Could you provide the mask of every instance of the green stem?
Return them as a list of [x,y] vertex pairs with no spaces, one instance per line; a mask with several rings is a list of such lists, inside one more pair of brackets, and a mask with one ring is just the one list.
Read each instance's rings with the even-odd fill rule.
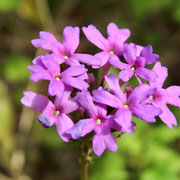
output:
[[81,180],[88,180],[88,163],[89,159],[88,161],[89,155],[89,146],[88,148],[87,144],[83,144],[82,148],[81,157]]

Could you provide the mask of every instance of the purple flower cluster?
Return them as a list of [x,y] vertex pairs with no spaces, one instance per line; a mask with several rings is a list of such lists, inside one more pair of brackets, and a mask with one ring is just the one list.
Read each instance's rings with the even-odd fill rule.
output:
[[[81,28],[88,40],[98,47],[102,51],[94,55],[77,53],[75,51],[79,44],[79,27],[66,27],[63,32],[63,43],[58,42],[54,36],[47,32],[40,31],[40,39],[32,40],[32,44],[37,48],[42,48],[49,51],[47,54],[36,57],[33,61],[33,65],[27,67],[32,73],[30,77],[32,81],[37,82],[41,80],[49,80],[48,91],[48,96],[28,91],[24,91],[24,96],[21,100],[22,104],[41,113],[38,119],[42,126],[47,128],[55,124],[58,134],[63,141],[67,142],[71,139],[83,139],[88,133],[92,142],[92,147],[95,154],[99,156],[107,149],[112,152],[116,152],[118,147],[115,132],[124,133],[135,133],[134,127],[136,124],[132,120],[132,115],[150,123],[156,122],[156,116],[159,116],[162,121],[170,128],[177,125],[176,119],[166,104],[170,104],[174,106],[180,107],[180,86],[172,86],[165,89],[162,88],[164,82],[168,75],[167,68],[162,66],[158,60],[159,56],[153,53],[152,45],[144,47],[132,43],[128,44],[124,42],[130,37],[130,31],[127,29],[119,29],[114,23],[110,23],[107,28],[108,37],[105,39],[96,27],[92,25]],[[92,73],[88,73],[88,69],[84,64],[96,69],[102,68],[101,79],[97,79]],[[112,73],[107,76],[110,67],[119,68],[119,77]],[[134,75],[137,80],[138,86],[130,86],[129,81]],[[150,64],[155,64],[152,70],[146,67]],[[109,88],[105,88],[105,83],[107,83]],[[121,87],[126,84],[124,91]],[[79,119],[72,117],[78,115]]]

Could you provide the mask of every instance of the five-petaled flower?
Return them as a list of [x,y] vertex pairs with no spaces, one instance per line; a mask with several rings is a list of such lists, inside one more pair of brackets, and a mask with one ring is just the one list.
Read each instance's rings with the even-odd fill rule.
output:
[[124,63],[117,60],[112,61],[111,65],[122,70],[119,74],[119,78],[125,82],[127,82],[134,74],[136,77],[139,76],[147,81],[151,81],[154,82],[158,77],[157,73],[156,73],[152,70],[145,68],[146,65],[152,64],[157,61],[159,57],[157,54],[152,54],[153,50],[151,45],[149,45],[143,48],[143,47],[138,46],[133,43],[127,44],[125,42],[123,50],[123,54],[124,58],[127,63],[127,64]]
[[42,48],[46,50],[50,51],[54,54],[57,55],[60,62],[64,62],[69,66],[73,66],[80,65],[80,62],[90,65],[100,67],[101,61],[101,59],[91,55],[87,54],[74,53],[77,48],[79,44],[79,29],[78,27],[74,27],[68,26],[64,29],[63,34],[63,43],[60,43],[51,33],[42,31],[40,33],[40,39],[35,39],[31,41],[33,45],[37,48],[41,47]]
[[[95,153],[99,156],[103,153],[105,149],[107,149],[112,152],[116,151],[118,147],[116,139],[112,133],[110,128],[123,132],[127,132],[122,129],[122,127],[117,124],[114,120],[114,116],[112,115],[107,115],[106,105],[98,104],[94,105],[92,98],[89,92],[87,91],[81,91],[83,92],[77,94],[77,97],[78,101],[83,108],[88,112],[89,118],[87,119],[83,119],[81,120],[77,123],[70,129],[65,132],[65,134],[71,135],[72,139],[77,139],[84,136],[92,131],[96,134],[94,135],[93,140],[93,149]],[[133,124],[132,122],[128,131],[130,133],[134,132],[133,129]]]
[[39,59],[38,58],[37,64],[33,65],[29,65],[28,68],[32,73],[31,77],[31,80],[37,82],[41,80],[48,80],[50,81],[48,90],[49,94],[53,96],[57,95],[61,96],[65,88],[65,85],[68,85],[81,90],[88,90],[86,89],[90,86],[87,83],[80,78],[79,77],[87,72],[87,70],[84,66],[84,65],[73,66],[68,68],[62,72],[59,65],[52,55],[46,54],[47,55],[43,56]]
[[99,103],[105,104],[115,108],[118,110],[115,114],[115,121],[127,131],[131,128],[132,120],[132,115],[133,115],[139,118],[148,122],[154,122],[156,121],[155,116],[158,116],[161,112],[161,110],[149,104],[143,103],[147,98],[155,92],[155,89],[151,88],[150,86],[146,84],[142,84],[137,87],[127,96],[121,89],[119,85],[119,81],[117,77],[112,73],[111,74],[105,77],[105,78],[112,93],[112,94],[104,90],[94,90],[93,93],[93,100]]
[[83,27],[82,29],[88,40],[94,44],[102,50],[102,52],[96,54],[95,56],[100,58],[102,59],[102,63],[101,66],[105,65],[109,60],[110,64],[112,62],[110,61],[119,60],[119,57],[117,56],[121,56],[123,53],[123,43],[127,40],[130,35],[130,33],[129,29],[119,29],[114,23],[110,23],[107,27],[107,32],[108,36],[107,39],[103,37],[101,33],[97,30],[95,26],[91,25],[90,25],[87,27]]
[[24,91],[24,96],[21,100],[21,103],[26,106],[37,111],[41,112],[41,114],[38,118],[39,122],[43,125],[43,127],[47,128],[53,125],[55,125],[58,133],[62,140],[67,142],[68,140],[69,142],[70,137],[63,133],[68,129],[74,126],[74,124],[70,117],[66,115],[78,109],[80,107],[79,106],[74,99],[70,100],[68,99],[70,95],[71,91],[71,87],[67,87],[62,96],[61,97],[57,96],[56,97],[54,103],[47,98],[46,96],[29,91]]
[[172,129],[174,124],[176,127],[177,123],[176,119],[175,117],[171,111],[168,108],[166,104],[170,104],[174,106],[176,106],[180,108],[180,86],[171,86],[166,89],[162,88],[163,84],[166,79],[168,75],[167,68],[162,66],[160,62],[157,62],[154,67],[153,69],[157,74],[158,72],[159,78],[154,82],[150,82],[150,86],[155,89],[155,91],[150,97],[147,102],[151,103],[152,104],[156,107],[160,108],[162,110],[162,114],[159,115],[160,119],[170,128]]

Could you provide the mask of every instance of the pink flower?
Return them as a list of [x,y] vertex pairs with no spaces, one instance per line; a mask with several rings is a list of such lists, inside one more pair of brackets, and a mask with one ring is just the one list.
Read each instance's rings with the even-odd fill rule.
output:
[[109,60],[110,64],[115,58],[115,60],[119,60],[119,58],[118,56],[122,55],[123,51],[123,43],[127,40],[130,35],[130,33],[129,29],[119,29],[114,23],[110,23],[107,28],[107,31],[108,35],[107,39],[103,37],[101,33],[97,30],[95,26],[91,25],[90,25],[87,27],[83,27],[82,29],[88,40],[98,47],[103,51],[95,55],[98,57],[102,59],[103,60],[101,66],[104,66]]
[[28,68],[32,73],[31,77],[30,75],[31,80],[37,82],[41,80],[48,80],[50,81],[48,89],[49,94],[53,96],[57,95],[61,96],[64,90],[66,85],[68,85],[81,90],[87,90],[88,86],[89,86],[86,82],[82,80],[82,76],[80,79],[80,76],[84,75],[87,71],[87,69],[82,65],[73,66],[68,68],[62,72],[58,63],[54,58],[55,56],[47,54],[44,56],[39,57],[41,58],[36,59],[36,63],[37,64],[28,66]]
[[[81,106],[87,111],[90,118],[86,119],[83,119],[79,121],[70,129],[65,132],[66,134],[71,135],[72,139],[77,139],[81,137],[83,137],[87,134],[93,131],[94,131],[95,135],[93,137],[93,150],[95,154],[99,156],[103,153],[105,149],[107,149],[112,152],[116,152],[118,147],[116,139],[112,133],[111,132],[111,128],[115,129],[119,131],[123,131],[123,130],[114,120],[114,116],[112,115],[107,115],[107,113],[106,106],[101,104],[94,105],[92,98],[89,92],[87,91],[82,91],[81,93],[77,93],[77,99]],[[134,132],[133,128],[134,124],[131,124],[131,128],[128,133],[130,133]]]
[[35,93],[30,91],[24,91],[24,96],[21,100],[21,103],[26,106],[35,110],[41,112],[41,114],[38,118],[39,122],[46,128],[55,125],[58,133],[62,140],[67,142],[68,140],[69,142],[70,137],[64,134],[65,131],[70,128],[74,125],[73,121],[66,115],[78,109],[78,105],[73,99],[71,100],[68,99],[70,95],[71,91],[71,87],[70,89],[64,91],[63,95],[60,97],[56,96],[54,103],[54,104],[46,97],[40,94]]
[[57,56],[58,56],[59,63],[64,62],[69,66],[73,66],[80,65],[79,61],[80,62],[85,63],[85,64],[99,67],[101,63],[101,59],[98,58],[94,56],[87,54],[83,54],[75,53],[75,51],[77,48],[79,44],[79,28],[77,27],[66,26],[63,32],[63,43],[58,42],[57,40],[51,33],[42,31],[40,33],[40,39],[35,39],[31,41],[33,45],[37,48],[41,47],[42,48],[46,50],[50,51]]
[[157,54],[153,54],[153,50],[151,45],[149,45],[143,48],[143,47],[138,46],[133,43],[127,44],[125,42],[124,47],[123,55],[127,64],[121,62],[117,60],[114,60],[111,62],[112,66],[113,66],[122,70],[119,74],[119,78],[125,82],[127,82],[134,74],[136,77],[139,76],[147,81],[151,81],[154,82],[158,77],[158,75],[152,70],[145,68],[146,65],[152,64],[157,61],[159,57]]
[[146,84],[142,84],[137,87],[127,96],[124,93],[121,89],[119,85],[119,81],[117,77],[112,73],[110,75],[106,76],[105,77],[107,83],[112,93],[112,94],[106,91],[102,90],[94,90],[93,93],[93,100],[96,102],[108,105],[117,109],[117,111],[115,115],[115,120],[121,127],[127,131],[131,128],[132,122],[132,115],[136,116],[136,117],[146,121],[149,122],[156,122],[155,116],[157,116],[161,113],[160,109],[155,107],[152,105],[143,103],[147,98],[155,92],[155,89],[151,88],[150,86]]
[[177,126],[177,122],[175,117],[171,111],[168,108],[166,104],[170,104],[174,106],[176,106],[180,108],[180,86],[171,86],[166,89],[162,88],[163,84],[166,79],[168,75],[168,72],[166,67],[161,66],[161,62],[157,62],[154,67],[153,70],[157,73],[159,77],[157,78],[155,82],[150,82],[150,86],[155,89],[155,91],[146,102],[151,103],[162,110],[162,114],[159,115],[160,119],[170,128],[172,129],[174,124],[176,126]]

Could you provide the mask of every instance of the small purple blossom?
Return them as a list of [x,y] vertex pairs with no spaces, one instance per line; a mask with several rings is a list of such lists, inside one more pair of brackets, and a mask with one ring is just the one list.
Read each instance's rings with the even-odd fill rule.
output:
[[128,131],[131,126],[132,122],[132,115],[133,115],[141,119],[151,123],[156,121],[155,116],[157,116],[161,113],[160,109],[148,104],[144,104],[143,101],[145,100],[156,91],[152,88],[150,86],[146,84],[142,84],[137,87],[132,91],[128,97],[127,97],[121,89],[119,85],[119,81],[117,77],[112,73],[110,75],[106,76],[105,77],[107,83],[112,93],[111,95],[108,91],[100,90],[94,90],[93,93],[93,100],[96,102],[108,105],[117,109],[117,111],[115,115],[115,121],[121,126]]
[[103,60],[101,66],[104,66],[107,62],[112,60],[114,59],[119,60],[119,58],[118,56],[122,55],[123,51],[123,43],[127,40],[130,35],[130,33],[129,29],[119,29],[114,23],[110,23],[107,27],[107,32],[108,36],[107,39],[103,37],[101,33],[97,30],[95,26],[91,25],[90,25],[87,27],[83,27],[82,29],[88,40],[94,44],[102,50],[102,52],[96,54],[95,56],[100,58]]
[[80,65],[80,62],[85,63],[85,64],[99,67],[101,63],[101,59],[98,58],[94,56],[87,54],[74,53],[77,48],[79,44],[79,29],[78,27],[74,27],[68,26],[64,29],[63,34],[63,43],[60,43],[51,33],[42,31],[40,33],[40,39],[35,39],[31,41],[33,45],[37,48],[41,47],[42,48],[46,50],[50,51],[57,56],[58,56],[59,64],[60,62],[64,62],[69,66],[73,66]]
[[[77,123],[70,129],[65,132],[73,138],[73,139],[77,139],[84,136],[92,131],[96,134],[93,137],[93,149],[95,153],[99,156],[103,153],[105,149],[107,149],[112,152],[115,152],[118,148],[116,139],[111,132],[111,128],[122,131],[122,128],[113,120],[114,116],[112,115],[107,115],[107,111],[105,105],[98,104],[95,106],[92,100],[92,98],[89,92],[87,91],[82,91],[81,93],[77,93],[77,99],[81,106],[87,111],[90,118],[81,120]],[[128,132],[133,132],[133,124],[131,124],[131,130]]]
[[41,80],[48,80],[50,81],[48,90],[49,94],[53,96],[57,95],[61,96],[65,88],[65,85],[68,85],[81,90],[87,90],[87,89],[89,85],[79,77],[87,72],[87,70],[84,66],[84,65],[73,66],[68,68],[62,72],[59,65],[52,55],[47,54],[42,58],[38,59],[37,64],[28,66],[28,69],[32,72],[31,79],[33,81],[37,82]]
[[112,66],[113,66],[122,70],[119,74],[119,78],[126,82],[134,75],[139,76],[144,79],[148,81],[154,82],[158,77],[158,75],[152,70],[145,68],[146,65],[152,64],[157,61],[159,57],[157,54],[153,54],[153,50],[151,45],[149,45],[143,48],[143,47],[138,46],[133,43],[127,44],[125,42],[124,46],[123,55],[127,64],[121,62],[117,60],[115,60],[111,62]]
[[166,67],[161,66],[161,62],[157,62],[154,67],[153,70],[159,75],[158,80],[157,78],[155,82],[150,82],[150,86],[155,89],[155,91],[150,97],[147,102],[150,103],[159,108],[162,110],[162,114],[159,115],[160,119],[170,128],[172,129],[174,124],[176,126],[177,126],[177,122],[175,117],[171,111],[168,108],[166,104],[170,104],[174,106],[176,106],[180,108],[180,87],[178,86],[171,86],[166,89],[162,88],[163,84],[166,79],[168,75],[168,72]]
[[71,87],[70,90],[66,91],[66,89],[61,97],[57,96],[56,97],[54,103],[54,105],[46,96],[29,91],[24,91],[24,96],[21,100],[21,103],[26,106],[37,111],[41,112],[41,114],[38,118],[39,122],[43,125],[43,127],[47,128],[53,125],[55,125],[58,133],[62,140],[67,142],[71,138],[63,133],[68,129],[74,126],[74,124],[70,117],[66,115],[78,109],[78,104],[73,100],[68,100],[68,98],[71,92]]

